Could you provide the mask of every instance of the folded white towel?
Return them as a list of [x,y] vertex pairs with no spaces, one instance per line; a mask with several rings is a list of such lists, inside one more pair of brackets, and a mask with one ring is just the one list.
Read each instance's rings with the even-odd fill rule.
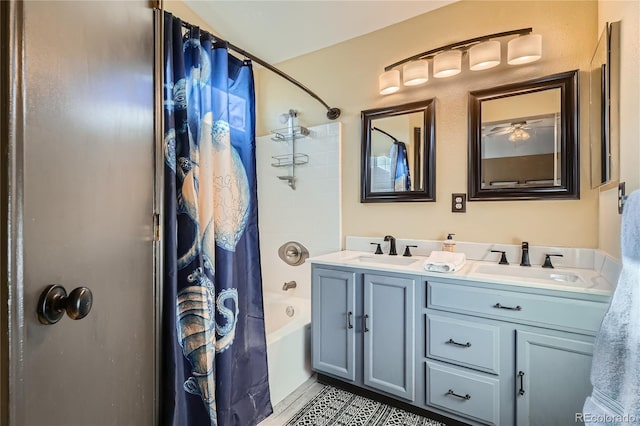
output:
[[424,264],[424,269],[428,271],[439,272],[454,272],[462,268],[466,261],[466,257],[464,253],[455,253],[443,251],[432,251],[430,255],[426,260]]

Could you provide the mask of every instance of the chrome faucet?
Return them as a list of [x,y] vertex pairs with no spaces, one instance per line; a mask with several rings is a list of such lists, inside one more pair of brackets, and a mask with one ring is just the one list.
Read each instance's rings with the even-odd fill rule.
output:
[[283,291],[287,291],[289,289],[298,287],[296,281],[290,281],[284,283],[282,289]]
[[390,243],[389,255],[397,255],[396,246],[396,239],[392,236],[390,235],[388,235],[384,237],[384,242],[389,241]]
[[522,255],[521,259],[520,266],[531,266],[529,258],[529,243],[527,242],[522,242],[521,246],[522,248]]

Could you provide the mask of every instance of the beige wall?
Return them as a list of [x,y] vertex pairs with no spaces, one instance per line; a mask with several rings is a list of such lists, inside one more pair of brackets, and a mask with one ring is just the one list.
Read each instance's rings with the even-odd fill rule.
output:
[[[328,103],[342,109],[343,135],[343,235],[381,236],[389,233],[401,238],[441,239],[449,232],[454,232],[458,240],[516,243],[526,239],[530,244],[590,247],[598,247],[598,191],[589,189],[588,98],[588,74],[580,72],[580,151],[581,199],[555,201],[469,202],[466,214],[450,213],[451,193],[467,192],[467,92],[575,69],[587,70],[597,41],[598,3],[594,1],[495,1],[463,1],[361,37],[278,64],[280,68],[312,89]],[[437,203],[394,203],[360,204],[360,110],[399,104],[436,97]],[[461,75],[442,80],[433,79],[423,86],[404,88],[391,96],[378,95],[377,79],[384,66],[419,52],[477,36],[531,26],[543,38],[543,59],[532,64],[515,67],[505,65],[489,70],[472,73],[465,68]],[[278,114],[291,108],[299,109],[301,122],[310,126],[327,121],[324,108],[305,93],[265,69],[256,73],[258,134],[266,134],[270,129],[279,127]]]
[[[376,32],[282,63],[278,66],[311,88],[331,105],[342,108],[343,136],[343,235],[380,235],[391,233],[399,237],[442,238],[446,232],[456,232],[460,240],[517,243],[524,238],[535,244],[598,247],[619,258],[620,217],[617,213],[616,189],[597,192],[589,189],[588,104],[588,75],[581,71],[581,201],[470,202],[466,214],[450,213],[450,193],[466,191],[467,149],[466,96],[468,91],[514,82],[572,69],[586,70],[599,33],[607,21],[622,20],[621,157],[621,181],[626,181],[628,193],[640,187],[640,144],[636,141],[640,130],[640,83],[636,76],[640,63],[640,2],[634,0],[620,1],[605,0],[556,2],[495,1],[491,2],[471,0],[458,3]],[[437,203],[359,204],[360,110],[414,101],[436,97],[437,153]],[[425,85],[384,97],[377,94],[377,77],[385,65],[424,50],[480,35],[530,26],[543,35],[543,59],[533,64],[512,68],[503,64],[496,69],[473,73],[465,70],[462,75],[443,80],[432,80]],[[258,134],[267,134],[271,128],[280,128],[278,114],[291,108],[299,109],[302,124],[313,125],[327,121],[323,107],[302,91],[266,70],[256,69]],[[209,26],[180,0],[167,0],[166,9],[189,22],[210,30]]]
[[207,23],[183,2],[183,0],[161,0],[163,4],[165,10],[171,13],[175,16],[189,23],[189,24],[196,25],[205,30],[213,34],[218,34]]
[[[640,2],[633,0],[622,1],[600,0],[598,4],[598,34],[602,31],[606,22],[621,21],[621,66],[620,109],[620,181],[626,183],[627,194],[640,188],[640,144],[638,135],[640,134],[640,80],[637,73],[640,68]],[[620,216],[617,211],[617,187],[600,192],[599,203],[599,248],[609,253],[615,257],[620,258]]]

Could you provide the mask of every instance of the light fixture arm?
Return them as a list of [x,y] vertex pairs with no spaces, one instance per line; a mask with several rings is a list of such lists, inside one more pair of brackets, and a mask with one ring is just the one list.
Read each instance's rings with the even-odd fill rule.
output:
[[387,66],[384,68],[385,72],[393,69],[408,62],[409,62],[421,59],[429,59],[439,52],[449,50],[458,49],[462,48],[463,51],[476,44],[485,41],[493,39],[516,35],[526,35],[531,33],[534,30],[531,27],[515,30],[492,34],[474,38],[459,42],[454,43],[434,49],[429,50],[412,56]]

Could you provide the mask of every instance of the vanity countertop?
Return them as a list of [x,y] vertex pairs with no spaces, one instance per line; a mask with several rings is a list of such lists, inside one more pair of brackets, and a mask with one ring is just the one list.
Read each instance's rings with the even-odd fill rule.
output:
[[404,256],[375,255],[370,252],[346,250],[313,257],[309,259],[313,264],[340,266],[390,272],[413,274],[427,277],[458,280],[463,281],[478,281],[502,285],[506,285],[609,296],[613,293],[614,285],[599,273],[591,269],[573,268],[543,268],[539,266],[523,267],[516,265],[500,265],[495,262],[472,260],[467,260],[463,268],[455,272],[447,273],[427,271],[423,267],[426,257],[422,256],[402,257]]

